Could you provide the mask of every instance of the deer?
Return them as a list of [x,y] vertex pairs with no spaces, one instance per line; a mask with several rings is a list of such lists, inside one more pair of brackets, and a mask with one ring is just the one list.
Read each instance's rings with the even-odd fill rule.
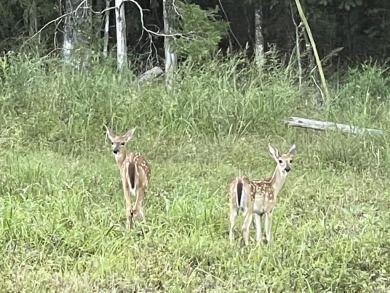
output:
[[[144,194],[151,175],[151,170],[150,166],[144,157],[138,152],[127,152],[126,147],[127,142],[132,139],[136,128],[131,128],[122,136],[115,135],[113,131],[105,125],[106,130],[106,134],[110,141],[112,146],[112,151],[120,171],[122,185],[126,207],[126,225],[128,229],[132,228],[134,221],[139,218],[145,220],[143,205]],[[136,196],[134,207],[132,207],[131,199],[131,195]]]
[[270,156],[275,160],[276,166],[271,177],[264,180],[251,180],[245,176],[239,174],[229,185],[230,226],[229,237],[231,244],[234,240],[234,235],[233,230],[236,218],[241,210],[243,214],[244,218],[242,229],[242,234],[245,247],[249,242],[249,229],[254,215],[255,219],[256,235],[256,243],[259,244],[262,239],[262,233],[261,220],[264,215],[265,237],[264,242],[270,244],[271,240],[272,213],[276,205],[277,197],[285,182],[287,175],[292,167],[293,158],[296,148],[294,143],[286,154],[280,154],[277,148],[270,143],[268,146]]

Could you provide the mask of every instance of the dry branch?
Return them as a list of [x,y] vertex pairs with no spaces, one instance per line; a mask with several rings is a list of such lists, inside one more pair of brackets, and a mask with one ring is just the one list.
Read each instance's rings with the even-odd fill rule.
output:
[[289,120],[284,120],[284,124],[291,126],[306,128],[325,131],[326,130],[339,130],[343,132],[351,133],[356,134],[361,134],[366,133],[378,135],[382,135],[384,134],[382,130],[377,129],[363,128],[351,125],[337,123],[325,121],[320,121],[316,120],[297,117],[290,117]]
[[309,38],[315,58],[320,76],[322,85],[324,90],[326,99],[329,101],[330,99],[329,91],[328,90],[325,77],[323,72],[321,63],[316,46],[311,30],[304,13],[301,5],[300,0],[295,0],[298,11],[298,12],[303,23]]

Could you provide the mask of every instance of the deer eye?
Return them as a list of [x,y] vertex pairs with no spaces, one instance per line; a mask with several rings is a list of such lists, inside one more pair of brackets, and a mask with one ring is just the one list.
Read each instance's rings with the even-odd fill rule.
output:
[[291,158],[290,163],[293,163],[293,160]]
[[125,142],[122,142],[121,145],[124,146],[125,144]]
[[279,158],[279,163],[282,164],[284,162],[280,159]]
[[115,143],[111,142],[112,145],[115,145],[113,144]]

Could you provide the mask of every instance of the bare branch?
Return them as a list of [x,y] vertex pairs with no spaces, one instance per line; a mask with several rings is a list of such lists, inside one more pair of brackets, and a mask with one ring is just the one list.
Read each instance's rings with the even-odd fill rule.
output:
[[[122,2],[128,2],[132,3],[136,5],[139,11],[141,17],[140,17],[142,29],[146,32],[153,35],[163,37],[179,37],[187,39],[191,39],[191,37],[196,33],[194,32],[190,32],[186,34],[178,33],[169,34],[157,32],[150,30],[145,27],[144,20],[143,10],[139,3],[138,3],[134,0],[125,0]],[[103,10],[100,12],[93,11],[93,13],[97,14],[101,14],[108,10],[112,10],[116,8],[115,7],[111,7]],[[180,15],[177,11],[178,8],[175,6],[175,11],[180,17]]]
[[179,9],[177,5],[175,5],[175,0],[173,0],[173,1],[172,5],[175,12],[179,17],[183,18],[184,17],[180,14]]
[[311,32],[311,30],[304,13],[301,5],[300,0],[295,0],[298,11],[298,12],[307,32],[313,51],[316,61],[323,89],[327,100],[330,100],[330,96],[326,82],[326,81],[319,56],[317,51],[315,42]]
[[[181,33],[173,33],[169,34],[165,33],[161,33],[160,31],[153,31],[145,27],[144,19],[143,10],[139,3],[134,0],[124,0],[124,2],[129,2],[135,4],[139,10],[142,29],[149,34],[160,37],[164,37],[181,38],[189,40],[193,40],[195,37],[195,32],[192,31],[185,34]],[[116,7],[110,7],[105,9],[101,11],[95,11],[90,7],[82,7],[88,0],[83,0],[76,8],[74,11],[66,13],[48,22],[28,39],[23,43],[22,47],[28,43],[28,42],[39,34],[51,24],[56,23],[56,27],[58,27],[60,22],[66,17],[76,12],[80,9],[90,9],[93,14],[102,15],[107,11],[114,10]],[[177,6],[174,6],[176,13],[180,16]]]
[[[229,30],[231,34],[236,42],[240,47],[242,50],[242,47],[238,39],[231,28],[230,23],[229,25]],[[219,4],[219,6],[220,6],[225,17],[229,24],[229,20],[227,16],[227,13],[226,13],[224,8],[221,2],[221,0],[218,0]]]
[[[51,24],[61,20],[66,17],[78,11],[87,1],[88,0],[83,0],[76,8],[74,11],[67,13],[66,13],[55,19],[50,21],[47,23],[33,35],[32,34],[31,38],[23,43],[22,47],[31,39],[38,35],[39,34],[47,27]],[[82,8],[85,9],[85,7]]]
[[312,74],[311,77],[315,85],[319,91],[321,96],[321,100],[319,100],[319,103],[322,104],[325,99],[325,96],[321,88],[316,81],[316,80]]

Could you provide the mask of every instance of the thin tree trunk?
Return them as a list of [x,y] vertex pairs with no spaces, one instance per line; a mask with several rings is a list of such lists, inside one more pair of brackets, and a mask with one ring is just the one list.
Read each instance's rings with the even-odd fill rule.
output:
[[293,24],[294,24],[295,30],[295,47],[297,60],[298,72],[298,78],[299,82],[298,87],[298,91],[301,92],[302,86],[302,66],[300,42],[300,27],[296,22],[294,17],[295,17],[293,8],[292,3],[290,0],[291,15]]
[[322,69],[321,61],[319,57],[315,42],[311,32],[311,30],[304,13],[301,5],[300,0],[295,0],[298,11],[298,12],[306,30],[314,55],[318,69],[322,86],[323,92],[324,90],[324,96],[321,90],[321,98],[319,101],[321,106],[325,101],[325,98],[328,102],[330,100],[330,96],[326,82],[326,81],[323,70]]
[[[63,46],[63,57],[66,62],[71,62],[72,54],[76,48],[88,48],[90,44],[92,29],[92,14],[91,12],[92,0],[65,0],[65,13],[67,14],[65,18]],[[87,60],[89,56],[84,56],[83,60]],[[81,59],[79,58],[78,62],[81,62]]]
[[263,17],[262,10],[262,5],[261,0],[256,0],[255,5],[255,60],[257,67],[261,70],[263,67],[265,62],[264,49],[264,40],[262,30]]
[[[165,65],[166,83],[169,88],[172,88],[174,74],[177,64],[177,55],[170,43],[172,37],[166,36],[164,38],[165,60]],[[164,31],[166,35],[171,35],[174,31],[174,27],[175,13],[173,5],[173,0],[163,0],[163,9],[164,27]]]
[[[307,53],[309,57],[309,64],[310,72],[314,70],[316,67],[315,59],[313,53],[312,47],[309,40],[307,33],[304,27],[302,27],[302,33],[304,38],[306,54]],[[317,81],[318,79],[318,72],[316,69],[313,73],[316,79]]]
[[115,0],[116,27],[117,49],[117,66],[119,70],[126,68],[127,64],[127,56],[126,33],[126,28],[125,13],[124,0]]
[[36,2],[37,1],[33,0],[29,9],[29,34],[30,36],[34,35],[37,31],[38,29],[37,10]]
[[109,11],[110,5],[110,0],[106,0],[105,15],[104,35],[103,40],[103,56],[106,57],[108,56],[108,52],[109,34],[109,23],[110,9]]
[[65,0],[65,12],[67,15],[65,18],[64,32],[63,41],[63,47],[62,51],[64,60],[69,63],[71,54],[75,45],[75,41],[74,30],[73,28],[74,26],[72,14],[73,10],[72,1],[70,0]]

